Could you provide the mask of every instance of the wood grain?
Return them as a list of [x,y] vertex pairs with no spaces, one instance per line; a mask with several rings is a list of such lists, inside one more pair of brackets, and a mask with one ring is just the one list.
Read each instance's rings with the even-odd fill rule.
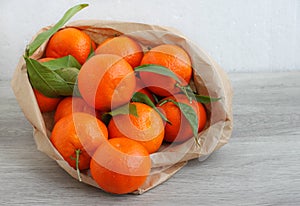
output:
[[229,74],[234,90],[234,100],[233,104],[234,118],[234,131],[230,142],[203,162],[196,160],[191,161],[173,177],[166,182],[142,195],[132,195],[114,196],[87,185],[81,183],[72,178],[47,156],[37,150],[33,139],[31,126],[25,118],[16,101],[8,81],[0,81],[0,136],[1,140],[0,149],[0,205],[300,205],[300,72],[287,72],[285,73],[233,73]]

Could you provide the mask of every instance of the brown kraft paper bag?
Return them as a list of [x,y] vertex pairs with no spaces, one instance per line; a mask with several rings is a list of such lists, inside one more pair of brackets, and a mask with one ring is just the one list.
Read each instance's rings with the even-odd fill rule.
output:
[[[97,43],[99,43],[108,37],[124,34],[137,40],[141,45],[145,51],[149,48],[162,44],[174,44],[180,46],[188,52],[192,61],[193,71],[193,77],[190,84],[199,94],[214,97],[222,97],[219,101],[210,103],[205,105],[207,110],[208,118],[208,122],[205,129],[197,135],[200,141],[200,146],[196,144],[194,137],[176,146],[163,145],[159,151],[150,155],[152,164],[151,173],[144,184],[134,194],[141,194],[165,181],[173,175],[185,165],[188,160],[199,158],[199,161],[206,159],[212,152],[218,149],[228,142],[232,132],[233,123],[232,116],[232,99],[233,91],[229,80],[226,74],[218,64],[211,59],[208,55],[175,29],[166,27],[136,23],[112,21],[92,20],[80,20],[68,24],[64,27],[74,27],[82,30],[88,34]],[[33,127],[33,136],[38,149],[54,160],[67,172],[73,177],[78,179],[76,171],[71,167],[67,163],[52,145],[49,139],[53,125],[53,113],[45,113],[41,114],[28,78],[26,66],[23,57],[21,57],[12,79],[11,84],[17,100],[25,116]],[[83,182],[92,186],[99,187],[89,174],[81,174]],[[32,55],[32,59],[38,59],[42,57],[47,41]],[[47,27],[40,30],[39,33],[51,27]]]

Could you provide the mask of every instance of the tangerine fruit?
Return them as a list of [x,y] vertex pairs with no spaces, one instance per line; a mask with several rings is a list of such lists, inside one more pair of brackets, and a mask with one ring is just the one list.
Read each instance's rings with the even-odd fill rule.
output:
[[[160,106],[158,103],[158,108],[164,113],[166,117],[172,124],[165,124],[165,133],[164,140],[168,142],[181,142],[185,141],[194,136],[192,128],[190,124],[186,118],[182,113],[179,107],[172,102],[168,102]],[[204,127],[206,123],[207,118],[205,109],[203,105],[195,100],[192,100],[191,104],[189,100],[184,94],[178,94],[173,96],[164,98],[160,101],[171,99],[178,102],[187,104],[187,105],[191,106],[197,115],[198,119],[198,132],[200,132]]]
[[93,178],[102,189],[107,192],[117,194],[124,194],[132,192],[139,188],[145,181],[150,172],[151,166],[151,162],[150,157],[146,149],[142,145],[135,141],[127,138],[112,138],[114,139],[109,139],[108,143],[101,144],[92,157],[90,165],[90,171]]
[[54,98],[48,97],[44,95],[36,89],[33,89],[37,102],[41,112],[49,112],[54,111],[61,100],[61,98]]
[[[148,64],[154,64],[166,67],[176,74],[181,81],[181,86],[186,86],[190,81],[192,74],[192,70],[191,61],[189,56],[185,50],[178,46],[174,45],[167,44],[163,44],[153,48],[145,53],[144,57],[142,58],[141,65]],[[176,81],[172,78],[153,73],[145,72],[141,72],[140,76],[145,85],[155,94],[161,96],[168,96],[180,92],[180,89],[176,85]]]
[[95,151],[102,143],[108,139],[108,132],[105,124],[95,117],[89,114],[77,112],[78,113],[73,113],[61,118],[54,126],[50,139],[50,140],[56,149],[69,164],[71,166],[76,169],[76,151],[80,151],[78,168],[81,170],[88,169],[90,164],[91,157]]
[[46,57],[60,58],[68,55],[72,55],[80,64],[83,64],[87,59],[90,53],[93,44],[91,39],[87,34],[80,30],[75,28],[65,28],[56,32],[50,39],[46,47],[45,53]]
[[104,41],[100,44],[98,46],[96,50],[95,49],[95,54],[114,54],[123,57],[133,68],[139,65],[143,56],[143,52],[141,47],[138,42],[126,36],[122,35],[117,37],[109,38]]
[[135,89],[136,81],[133,70],[129,63],[119,56],[110,54],[100,54],[92,57],[84,64],[79,72],[78,77],[78,87],[81,94],[83,98],[88,104],[101,111],[109,111],[130,101]]
[[135,92],[139,92],[144,94],[148,96],[151,101],[155,104],[156,101],[155,101],[154,97],[150,91],[146,88],[143,88],[138,90]]
[[138,142],[146,148],[149,153],[153,153],[157,151],[161,145],[164,137],[164,125],[163,121],[158,113],[151,107],[143,103],[135,102],[131,103],[136,106],[137,116],[131,114],[124,114],[113,116],[108,125],[109,137],[110,138],[125,137],[134,140]]
[[89,105],[80,97],[74,97],[68,96],[70,97],[66,97],[60,101],[56,109],[54,117],[54,122],[56,122],[63,117],[68,115],[72,113],[78,112],[82,112],[87,113],[93,115],[95,115],[96,112],[94,108]]

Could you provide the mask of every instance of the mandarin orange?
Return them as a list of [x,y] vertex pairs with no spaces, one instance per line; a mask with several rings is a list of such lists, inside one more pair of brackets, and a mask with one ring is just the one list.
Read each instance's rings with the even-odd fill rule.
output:
[[73,97],[69,96],[71,97],[66,97],[60,101],[56,109],[54,117],[54,122],[56,122],[63,117],[68,115],[72,113],[78,112],[82,112],[90,114],[95,116],[96,112],[94,108],[89,105],[80,97]]
[[107,192],[117,194],[124,194],[132,192],[139,188],[145,181],[150,172],[151,166],[151,162],[150,157],[146,149],[142,145],[135,141],[127,138],[113,138],[108,141],[108,143],[105,143],[99,146],[93,156],[90,164],[90,168],[91,174],[93,178],[102,189]]
[[[167,44],[163,44],[153,48],[150,51],[146,52],[141,62],[141,65],[148,64],[154,64],[158,65],[163,66],[171,70],[181,81],[181,86],[186,86],[190,81],[192,74],[192,70],[191,61],[189,56],[185,50],[178,46],[174,45]],[[176,87],[176,83],[174,79],[168,77],[153,73],[145,72],[141,72],[140,76],[145,85],[155,94],[161,96],[168,96],[180,92],[180,88]]]
[[[165,133],[164,140],[168,142],[181,142],[185,141],[194,136],[193,133],[192,128],[190,124],[186,118],[182,113],[179,107],[172,102],[168,102],[160,106],[158,103],[158,108],[164,113],[167,118],[172,124],[165,124]],[[195,100],[193,100],[191,104],[189,100],[185,95],[181,94],[176,95],[160,100],[163,101],[169,99],[171,99],[177,102],[183,103],[191,106],[194,111],[197,115],[198,119],[198,132],[200,132],[205,126],[207,120],[206,111],[203,105]]]
[[125,137],[136,141],[143,145],[149,153],[153,153],[157,151],[160,147],[162,143],[164,135],[164,124],[159,114],[151,107],[145,104],[137,102],[133,102],[132,105],[135,105],[137,113],[137,117],[132,114],[127,114],[117,115],[113,117],[109,123],[108,128],[109,134],[109,138]]
[[80,64],[83,64],[87,59],[91,51],[91,47],[93,46],[92,40],[91,39],[87,34],[80,30],[75,28],[63,28],[55,33],[50,39],[46,47],[45,53],[46,57],[60,58],[68,55],[72,55]]
[[91,115],[86,113],[79,113],[73,113],[61,118],[54,126],[50,139],[52,143],[57,150],[62,156],[69,164],[71,166],[76,169],[76,151],[80,151],[78,168],[81,170],[88,169],[90,165],[90,161],[91,157],[95,151],[103,142],[107,141],[108,137],[108,132],[105,124],[95,117]]
[[37,102],[41,112],[50,112],[54,111],[61,100],[61,98],[54,98],[48,97],[44,95],[36,89],[33,89]]
[[95,50],[95,54],[114,54],[120,56],[122,56],[133,68],[139,65],[143,56],[143,52],[141,47],[138,42],[129,37],[123,35],[121,36],[106,39],[105,41],[98,45],[97,49]]
[[109,111],[130,101],[135,89],[136,81],[133,70],[129,63],[119,56],[110,54],[99,54],[90,58],[82,67],[78,75],[78,87],[81,94],[83,98],[88,104],[101,111]]

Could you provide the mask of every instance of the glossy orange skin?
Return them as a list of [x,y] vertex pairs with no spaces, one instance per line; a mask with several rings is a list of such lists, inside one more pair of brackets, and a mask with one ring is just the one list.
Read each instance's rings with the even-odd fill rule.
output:
[[96,43],[92,40],[91,42],[93,51],[95,51],[97,47]]
[[55,59],[56,58],[46,57],[44,58],[42,58],[37,61],[41,62],[45,62],[50,61]]
[[154,109],[147,105],[142,103],[134,102],[130,104],[132,104],[136,106],[138,116],[137,117],[131,114],[117,115],[113,117],[108,126],[109,138],[113,138],[124,137],[134,140],[138,142],[144,146],[150,154],[156,152],[160,147],[162,143],[164,136],[164,124],[160,116]]
[[[149,64],[154,64],[166,67],[176,74],[181,81],[181,85],[183,86],[187,85],[190,81],[192,74],[192,70],[191,61],[189,55],[181,47],[174,45],[167,44],[163,44],[153,48],[149,51],[145,53],[140,65]],[[146,72],[140,72],[140,76],[145,85],[155,94],[163,97],[168,96],[180,92],[179,88],[175,86],[176,82],[174,79],[157,74]]]
[[110,54],[100,54],[92,57],[83,65],[78,75],[78,87],[81,94],[83,98],[88,104],[101,111],[109,111],[117,107],[129,102],[134,92],[136,84],[136,81],[132,67],[122,57]]
[[82,170],[88,169],[90,165],[90,160],[95,151],[103,142],[107,141],[108,137],[108,133],[105,124],[92,115],[85,113],[81,113],[73,113],[62,118],[56,123],[53,129],[50,139],[53,145],[62,156],[69,164],[72,168],[76,169],[76,150],[80,149],[81,152],[79,158],[79,169]]
[[[167,102],[161,106],[157,105],[160,110],[164,113],[167,118],[172,124],[165,124],[165,133],[164,140],[168,142],[182,142],[187,140],[193,137],[193,133],[192,128],[187,120],[180,110],[175,104],[171,102]],[[203,105],[200,103],[194,100],[190,103],[186,96],[181,94],[177,94],[177,95],[171,97],[167,97],[164,99],[160,101],[162,101],[166,99],[172,99],[178,102],[184,103],[191,106],[194,110],[198,117],[198,132],[200,132],[205,126],[207,119],[206,111]]]
[[90,53],[91,47],[93,44],[91,38],[85,33],[78,29],[74,28],[65,28],[56,32],[50,39],[46,47],[45,54],[46,57],[60,58],[68,55],[72,55],[80,64],[82,64],[87,60],[88,56]]
[[93,156],[91,161],[90,168],[91,174],[93,178],[102,189],[107,192],[115,194],[124,194],[132,192],[139,188],[145,181],[150,172],[151,166],[151,162],[150,157],[146,149],[142,145],[135,141],[131,140],[127,138],[114,138],[109,140],[109,143],[102,144],[96,151]]
[[68,115],[72,113],[78,112],[82,112],[90,114],[95,116],[97,112],[94,108],[89,105],[80,97],[73,97],[69,96],[71,97],[65,97],[65,98],[61,100],[56,109],[54,117],[54,122],[56,122],[63,117]]
[[143,56],[143,52],[141,47],[138,42],[126,36],[122,35],[122,36],[115,37],[106,39],[105,41],[98,45],[97,49],[95,50],[95,54],[114,54],[123,57],[133,68],[139,65]]
[[55,110],[58,104],[61,100],[61,98],[51,98],[44,95],[37,90],[35,89],[33,89],[37,102],[41,112],[51,112]]

